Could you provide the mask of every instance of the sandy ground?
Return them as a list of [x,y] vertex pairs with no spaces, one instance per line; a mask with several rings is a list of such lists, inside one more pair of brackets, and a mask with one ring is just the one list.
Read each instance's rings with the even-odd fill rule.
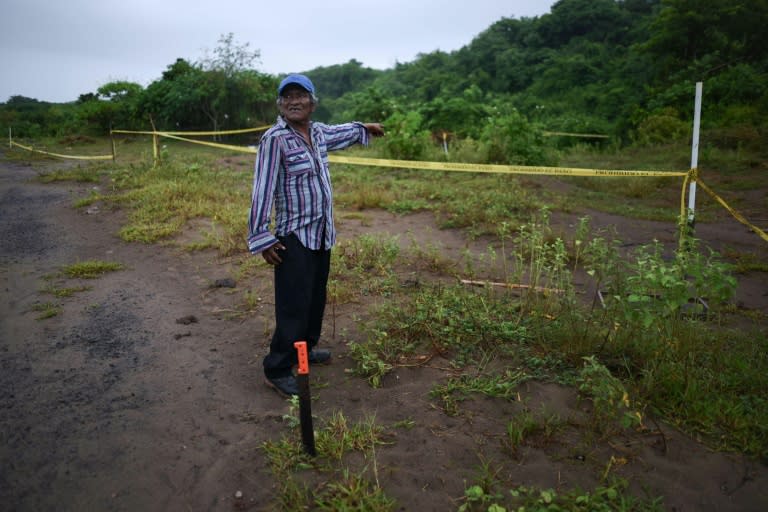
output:
[[[266,440],[276,440],[289,428],[282,419],[289,403],[263,386],[260,367],[272,325],[271,278],[267,269],[255,282],[236,283],[234,288],[214,286],[217,280],[235,277],[231,264],[209,252],[188,253],[176,247],[127,244],[116,238],[123,213],[96,209],[90,213],[72,208],[73,201],[88,194],[89,185],[36,183],[34,167],[0,158],[0,511],[172,511],[275,510],[274,483],[260,445]],[[548,489],[594,488],[613,456],[615,474],[628,480],[635,495],[662,496],[668,511],[768,511],[768,467],[741,455],[714,452],[665,424],[649,434],[586,446],[575,427],[558,441],[525,447],[513,457],[500,446],[509,418],[523,410],[552,410],[575,425],[586,414],[573,389],[532,381],[520,387],[521,402],[474,400],[463,415],[449,418],[427,396],[434,383],[447,377],[437,360],[431,367],[397,369],[378,390],[345,371],[353,365],[345,353],[347,340],[363,340],[354,321],[361,305],[350,304],[328,312],[324,345],[335,352],[334,364],[313,370],[313,411],[320,421],[338,410],[353,421],[373,416],[382,426],[413,419],[413,429],[392,429],[391,443],[380,447],[375,457],[381,486],[404,510],[441,511],[457,509],[466,484],[474,480],[482,460],[499,462],[509,482]],[[383,212],[370,212],[367,224],[341,223],[342,238],[363,232],[420,233],[424,240],[459,249],[468,244],[459,233],[437,230],[429,214],[396,217]],[[122,262],[127,268],[86,283],[57,276],[63,265],[91,259]],[[735,223],[699,227],[700,236],[731,247],[761,247],[761,240]],[[40,292],[52,280],[60,285],[87,284],[93,288],[62,300],[63,312],[52,318],[38,321],[34,305],[54,299]],[[768,284],[764,273],[751,276],[738,291],[742,306],[768,313]],[[260,308],[243,318],[230,315],[249,287],[262,298]],[[674,229],[668,225],[629,221],[640,237],[674,237]],[[619,217],[599,216],[598,223],[623,222]]]

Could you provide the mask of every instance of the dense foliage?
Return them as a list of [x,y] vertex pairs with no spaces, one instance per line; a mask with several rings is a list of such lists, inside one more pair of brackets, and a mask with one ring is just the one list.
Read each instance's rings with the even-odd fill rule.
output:
[[[418,158],[431,138],[469,141],[482,161],[529,164],[552,163],[544,143],[567,143],[570,139],[542,139],[544,131],[608,134],[617,143],[649,144],[689,137],[695,82],[705,82],[704,118],[720,143],[764,144],[768,103],[768,31],[761,29],[768,21],[768,0],[560,0],[541,17],[500,19],[455,52],[433,51],[384,71],[367,68],[355,59],[343,64],[305,71],[315,82],[321,98],[315,119],[334,122],[355,119],[384,122],[394,137],[389,146],[393,157]],[[231,33],[221,38],[213,56],[194,63],[180,58],[146,88],[127,82],[111,82],[69,104],[51,104],[16,95],[0,106],[0,125],[23,137],[54,136],[76,132],[105,133],[110,127],[148,129],[151,121],[159,129],[223,129],[270,124],[275,116],[275,87],[279,78],[253,69],[260,55],[236,44]]]

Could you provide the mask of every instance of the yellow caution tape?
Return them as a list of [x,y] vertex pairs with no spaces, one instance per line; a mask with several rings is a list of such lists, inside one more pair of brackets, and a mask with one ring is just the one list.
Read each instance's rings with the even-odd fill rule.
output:
[[689,183],[691,178],[695,173],[695,169],[691,169],[686,175],[683,181],[681,195],[679,225],[681,231],[680,236],[681,242],[684,238],[683,234],[685,229],[685,221],[684,221],[687,211],[685,202],[686,196],[686,188]]
[[609,138],[609,135],[595,134],[574,133],[570,132],[562,132],[544,131],[541,133],[545,136],[566,136],[571,137],[594,138]]
[[[685,197],[685,190],[691,179],[696,181],[708,194],[725,208],[733,217],[759,235],[763,240],[768,241],[768,235],[764,231],[748,222],[741,214],[733,209],[720,197],[699,179],[697,168],[686,171],[609,170],[559,167],[480,164],[449,162],[417,161],[352,157],[329,155],[328,161],[344,164],[395,168],[482,173],[573,176],[616,177],[684,177],[680,208],[682,220],[686,214]],[[268,129],[270,125],[261,127],[225,131],[189,132],[172,132],[111,130],[111,133],[140,134],[160,136],[182,141],[246,153],[257,154],[257,148],[239,146],[189,139],[177,135],[208,135],[246,133]],[[34,149],[10,140],[10,144],[26,150],[58,157],[71,159],[100,160],[113,159],[113,155],[89,156],[80,156],[66,155]],[[544,132],[548,135],[559,135],[608,138],[604,135],[594,134],[575,134],[564,132]]]
[[254,154],[257,153],[257,149],[249,147],[231,145],[191,139],[180,137],[173,135],[169,132],[154,132],[156,135],[186,142],[203,145],[219,148],[232,150],[241,152]]
[[68,155],[51,152],[40,150],[35,149],[31,147],[23,145],[11,140],[10,144],[29,151],[67,159],[90,160],[112,160],[114,156],[110,155],[86,156]]
[[134,134],[151,135],[155,135],[159,133],[160,132],[150,131],[144,131],[122,130],[110,130],[111,135],[112,134]]
[[705,184],[701,180],[697,178],[696,181],[709,195],[719,203],[738,221],[753,231],[765,241],[768,242],[768,235],[764,231],[748,222],[741,214],[732,208],[720,197]]
[[329,161],[344,164],[413,169],[467,172],[514,174],[585,176],[616,177],[677,177],[686,176],[688,172],[676,171],[615,170],[582,169],[578,168],[531,166],[523,166],[445,162],[394,160],[352,157],[329,155]]
[[131,134],[140,134],[153,135],[157,134],[186,135],[192,136],[213,135],[218,135],[237,134],[253,132],[266,130],[273,125],[267,125],[259,127],[218,131],[166,131],[162,132],[150,131],[113,130],[111,130],[111,133]]

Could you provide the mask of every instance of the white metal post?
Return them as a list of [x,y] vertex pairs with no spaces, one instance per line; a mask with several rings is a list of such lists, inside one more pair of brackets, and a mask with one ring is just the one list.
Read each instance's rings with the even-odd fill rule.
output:
[[[699,145],[700,123],[702,98],[703,82],[696,82],[695,106],[692,143],[691,165],[691,169],[695,171],[698,165],[698,153]],[[690,228],[693,228],[695,221],[695,207],[696,185],[696,180],[692,179],[689,185],[688,206],[688,224]]]

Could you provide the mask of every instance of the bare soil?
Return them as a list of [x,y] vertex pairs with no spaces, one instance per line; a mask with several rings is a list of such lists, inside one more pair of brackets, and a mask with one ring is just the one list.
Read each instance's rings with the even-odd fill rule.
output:
[[[209,252],[187,252],[174,245],[127,244],[116,237],[125,212],[73,208],[73,201],[89,194],[90,184],[39,184],[35,167],[1,158],[0,169],[0,511],[176,511],[276,510],[273,476],[259,447],[266,440],[278,440],[289,428],[281,417],[289,412],[288,402],[262,384],[261,360],[267,349],[272,323],[271,277],[268,268],[253,281],[225,286],[218,280],[236,278],[234,263]],[[502,478],[515,484],[562,490],[595,488],[606,471],[628,480],[635,496],[663,497],[665,509],[677,511],[768,511],[768,466],[741,454],[715,452],[666,423],[643,435],[627,434],[589,443],[579,431],[590,404],[577,400],[576,390],[549,383],[529,382],[519,388],[520,403],[481,399],[464,403],[464,414],[450,418],[428,397],[429,389],[449,375],[438,358],[425,367],[396,369],[378,390],[348,372],[354,363],[347,355],[347,341],[364,341],[355,321],[367,304],[340,305],[327,313],[323,345],[335,352],[333,364],[312,370],[313,408],[317,425],[337,411],[354,422],[373,415],[382,426],[413,419],[412,429],[391,428],[391,442],[376,451],[377,478],[387,495],[396,499],[401,510],[436,511],[456,510],[467,484],[474,481],[483,460],[503,467]],[[437,229],[431,214],[400,216],[368,210],[365,224],[350,219],[339,223],[341,238],[365,232],[411,233],[457,257],[465,247],[484,251],[483,241],[467,241],[460,232]],[[554,412],[572,427],[556,441],[527,445],[513,455],[502,446],[507,422],[524,408]],[[733,220],[697,225],[697,235],[715,248],[765,254],[765,242]],[[596,226],[615,226],[621,239],[644,244],[654,238],[673,243],[675,226],[590,212]],[[768,280],[765,272],[741,276],[737,300],[742,307],[768,315]],[[127,268],[90,282],[60,278],[61,266],[93,259],[120,262]],[[70,286],[85,284],[93,288],[61,300],[62,312],[42,321],[34,305],[57,300],[40,292],[51,281]],[[257,310],[246,316],[232,316],[246,289],[255,289],[261,301]],[[566,228],[577,216],[555,218]]]

